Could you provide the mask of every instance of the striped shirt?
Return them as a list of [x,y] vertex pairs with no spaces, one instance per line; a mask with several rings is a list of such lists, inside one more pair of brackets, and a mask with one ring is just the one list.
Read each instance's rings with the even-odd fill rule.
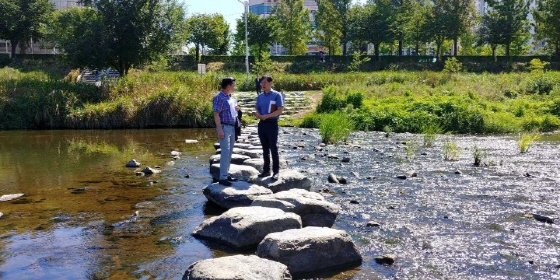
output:
[[213,97],[213,102],[212,100],[213,107],[213,111],[219,113],[220,122],[223,124],[235,125],[236,121],[232,116],[229,101],[230,97],[226,94],[224,92],[220,91],[218,94]]

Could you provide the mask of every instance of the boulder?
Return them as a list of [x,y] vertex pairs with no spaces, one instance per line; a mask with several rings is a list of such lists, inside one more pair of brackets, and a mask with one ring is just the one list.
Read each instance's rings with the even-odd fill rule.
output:
[[248,207],[238,207],[230,209],[219,216],[213,217],[206,220],[198,226],[192,233],[195,237],[214,241],[228,245],[239,250],[246,250],[255,248],[263,239],[267,235],[271,233],[284,231],[284,230],[301,228],[301,219],[297,214],[284,212],[283,210],[256,206],[250,206]]
[[[242,163],[247,160],[251,158],[248,156],[236,154],[232,154],[231,163],[239,165],[244,164]],[[221,158],[221,155],[212,155],[209,160],[209,164],[211,165],[215,163],[219,163]]]
[[270,189],[275,193],[292,189],[299,189],[310,190],[311,186],[311,180],[307,177],[301,173],[294,170],[288,169],[281,169],[279,173],[279,180],[274,181],[271,177],[264,177],[252,176],[248,181],[259,185],[264,186]]
[[248,148],[251,147],[251,145],[247,143],[235,143],[234,146],[234,148],[246,149],[250,149]]
[[280,263],[258,257],[254,255],[244,256],[246,255],[236,255],[231,256],[202,260],[191,264],[186,271],[182,279],[185,280],[209,280],[214,279],[218,280],[243,279],[259,279],[282,280],[288,280],[292,278],[286,266]]
[[126,163],[125,167],[137,168],[141,166],[141,163],[137,162],[135,159],[131,159],[130,161]]
[[19,194],[8,194],[0,196],[0,202],[4,202],[16,199],[21,197],[25,194],[21,193],[17,193]]
[[[224,186],[220,184],[210,184],[203,189],[203,193],[209,201],[211,201],[223,208],[227,209],[236,207],[249,206],[252,204],[253,200],[260,196],[265,195],[272,194],[272,191],[264,187],[253,184],[243,181],[232,182],[232,186]],[[294,212],[293,210],[288,212]]]
[[301,189],[291,189],[291,190],[279,192],[274,194],[255,197],[252,206],[259,206],[282,209],[283,211],[296,213],[301,217],[303,226],[331,227],[334,223],[340,208],[339,206],[325,200],[323,196],[317,193],[311,192]]
[[[258,158],[262,156],[262,149],[253,149],[249,150],[237,148],[234,147],[233,151],[233,154],[237,154],[244,155],[248,156],[252,158]],[[221,149],[217,149],[216,152],[216,154],[221,154]]]
[[[252,158],[244,161],[243,164],[244,165],[252,166],[252,167],[256,168],[259,172],[263,172],[264,161],[261,156],[261,158]],[[288,165],[286,160],[284,159],[280,159],[280,168],[282,169],[286,169]]]
[[[259,174],[259,171],[254,168],[249,166],[241,165],[231,164],[229,170],[229,174],[233,177],[243,181],[248,181],[250,178]],[[219,163],[215,163],[217,164],[212,164],[210,168],[210,173],[214,179],[219,179]]]
[[358,265],[362,263],[362,258],[351,238],[345,231],[322,227],[304,227],[306,228],[288,230],[281,232],[277,232],[267,235],[257,248],[257,256],[280,262],[288,266],[289,271],[296,277],[323,270],[340,269]]

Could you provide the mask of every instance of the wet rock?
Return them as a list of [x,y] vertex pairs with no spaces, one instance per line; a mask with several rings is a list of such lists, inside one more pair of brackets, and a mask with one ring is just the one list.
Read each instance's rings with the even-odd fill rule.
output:
[[279,209],[253,206],[247,207],[239,207],[233,208],[225,212],[221,215],[207,219],[203,223],[196,227],[192,234],[198,238],[206,239],[222,243],[240,250],[252,249],[263,240],[266,235],[276,232],[281,232],[285,230],[301,228],[302,224],[301,219],[297,214],[291,213],[287,213]]
[[360,179],[360,176],[358,172],[351,171],[353,172],[350,173],[356,177],[356,178]]
[[375,257],[375,261],[379,264],[385,265],[391,265],[396,261],[397,257],[395,254],[386,254],[386,255]]
[[198,140],[188,139],[186,139],[185,142],[187,144],[194,144],[198,143]]
[[409,171],[407,172],[407,176],[412,178],[413,177],[417,177],[417,172],[414,170]]
[[214,143],[213,145],[216,150],[220,148],[220,146],[219,142]]
[[225,257],[215,258],[198,261],[190,265],[183,276],[182,280],[199,280],[222,279],[259,279],[282,280],[288,280],[292,278],[288,270],[287,266],[278,262],[258,257],[254,255],[235,255]]
[[329,154],[328,153],[327,158],[332,159],[339,159],[338,155],[334,154]]
[[422,152],[421,154],[422,156],[426,156],[429,154],[425,152]]
[[350,162],[351,158],[350,160],[350,157],[343,157],[341,161],[341,162],[346,163]]
[[234,146],[234,148],[246,149],[250,149],[252,146],[251,144],[247,143],[235,143]]
[[408,178],[407,177],[406,175],[397,175],[395,178],[404,180]]
[[[263,171],[264,161],[262,158],[252,158],[245,160],[242,164],[244,165],[251,166],[258,170],[260,172],[262,172]],[[288,164],[286,160],[282,158],[280,158],[280,169],[286,169],[288,166]]]
[[135,175],[138,176],[145,176],[145,173],[143,172],[136,172]]
[[[253,176],[259,175],[259,171],[253,167],[245,165],[240,165],[232,164],[230,165],[229,174],[233,177],[243,181],[247,181]],[[219,163],[215,163],[217,164],[212,164],[210,168],[210,173],[214,179],[219,179],[219,175],[220,171]]]
[[456,170],[454,173],[458,175],[462,175],[462,172],[460,170]]
[[328,182],[330,183],[334,183],[339,184],[340,182],[338,180],[337,176],[331,173],[332,174],[329,174],[328,178]]
[[156,174],[161,172],[160,170],[154,169],[150,167],[146,167],[141,171],[146,175]]
[[298,214],[301,218],[303,227],[304,226],[332,227],[338,214],[340,207],[333,203],[326,201],[322,195],[301,189],[291,189],[291,190],[279,192],[271,195],[256,196],[251,206],[258,206],[281,209],[286,212],[290,212]]
[[341,184],[347,184],[347,179],[343,177],[337,177],[338,182]]
[[375,152],[379,153],[383,152],[382,151],[376,148],[371,149]]
[[[245,155],[233,154],[232,155],[230,163],[240,165],[245,161],[249,159],[250,159],[250,157]],[[219,163],[221,158],[221,155],[214,155],[210,157],[209,162],[210,165],[217,163]]]
[[549,217],[537,214],[531,214],[534,219],[541,222],[552,224],[554,224],[554,219],[553,219]]
[[209,201],[211,201],[223,208],[228,209],[236,207],[249,206],[253,203],[253,200],[263,195],[268,195],[272,194],[272,191],[264,187],[242,181],[232,182],[232,186],[224,186],[220,184],[210,184],[203,189],[203,193]]
[[288,230],[269,234],[265,238],[259,245],[256,252],[258,256],[285,264],[294,277],[303,274],[328,269],[340,269],[359,265],[362,261],[362,257],[358,251],[349,234],[344,231],[322,227],[304,227],[306,228]]
[[358,204],[360,203],[356,200],[350,200],[350,203],[353,204]]
[[368,227],[379,227],[380,225],[378,222],[370,221],[365,225]]
[[17,193],[19,194],[9,194],[0,196],[0,202],[10,201],[21,197],[25,194],[22,193]]
[[387,209],[392,210],[396,209],[395,208],[395,207],[391,205],[392,206],[388,206]]
[[140,167],[141,165],[142,164],[138,162],[134,159],[131,159],[130,161],[126,163],[125,167],[136,168]]
[[377,177],[373,176],[367,176],[366,179],[371,180],[375,179]]
[[0,213],[0,218],[4,215],[1,211]]
[[305,147],[305,143],[302,141],[300,142],[298,142],[296,146],[299,148],[304,148]]
[[309,191],[311,187],[311,181],[308,177],[301,173],[295,170],[289,169],[281,169],[279,173],[279,179],[275,181],[270,177],[265,177],[261,178],[256,176],[256,174],[247,181],[263,186],[270,189],[275,193],[292,189],[303,189]]
[[177,151],[171,151],[171,156],[180,156],[181,154],[181,152]]
[[86,188],[84,187],[82,188],[75,188],[70,192],[73,194],[82,194],[86,192]]
[[320,143],[319,145],[320,147],[324,147],[327,145],[324,143]]

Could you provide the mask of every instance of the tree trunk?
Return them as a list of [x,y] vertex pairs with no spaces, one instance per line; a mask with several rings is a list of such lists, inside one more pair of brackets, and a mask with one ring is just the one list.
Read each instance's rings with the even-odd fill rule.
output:
[[200,61],[200,44],[196,43],[195,46],[195,61],[198,62]]
[[437,45],[436,48],[436,55],[435,53],[437,60],[438,61],[442,61],[440,53],[441,49],[441,43],[438,42],[436,45]]
[[458,40],[456,39],[453,40],[453,45],[454,49],[453,54],[455,56],[457,56],[458,52]]
[[[347,54],[347,42],[343,42],[343,56],[346,56]],[[344,36],[343,37],[344,39]]]
[[14,59],[15,57],[16,49],[17,45],[19,42],[18,40],[14,39],[12,40],[10,40],[11,48],[11,58]]
[[510,55],[510,43],[507,43],[505,47],[506,49],[506,57],[509,57]]
[[497,46],[496,45],[492,45],[491,47],[492,51],[492,56],[495,63],[497,60],[496,54],[496,50]]
[[375,60],[378,61],[380,60],[379,53],[379,44],[377,43],[375,43],[374,46]]
[[403,54],[403,42],[404,41],[400,40],[398,42],[398,56],[402,56]]
[[560,56],[560,46],[559,48],[560,43],[558,40],[555,44],[555,52],[556,56]]
[[420,43],[416,42],[415,46],[415,50],[417,57],[419,54],[419,44]]

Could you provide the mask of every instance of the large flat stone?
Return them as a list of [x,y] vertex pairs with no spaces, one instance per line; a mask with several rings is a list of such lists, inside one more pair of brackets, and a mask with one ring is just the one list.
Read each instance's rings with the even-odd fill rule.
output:
[[250,206],[257,197],[264,195],[273,194],[270,189],[243,181],[237,181],[232,183],[232,186],[224,186],[220,184],[210,184],[203,189],[203,193],[209,201],[211,201],[223,208],[229,209],[230,208],[246,206]]
[[[230,174],[234,177],[240,180],[247,181],[252,177],[258,175],[259,171],[254,168],[250,166],[242,165],[231,164],[230,166],[229,173]],[[210,168],[210,173],[214,179],[219,179],[220,169],[219,163],[215,163],[217,164],[212,164]]]
[[282,209],[287,212],[292,212],[297,214],[301,217],[303,226],[331,227],[333,225],[340,210],[339,206],[333,203],[326,201],[321,194],[311,192],[301,189],[291,189],[291,190],[279,192],[274,194],[268,195],[257,196],[252,203],[253,206],[259,206]]
[[287,280],[292,279],[286,265],[277,262],[261,258],[254,255],[244,256],[246,255],[234,255],[225,257],[215,258],[198,261],[190,265],[183,276],[182,280],[209,280],[252,279],[256,280],[260,279],[275,280]]
[[299,277],[306,274],[323,270],[340,269],[359,265],[363,260],[351,238],[345,231],[322,227],[307,227],[299,229],[287,230],[283,232],[277,232],[267,235],[257,248],[257,256],[280,262],[288,266],[290,271],[294,277]]
[[292,189],[299,189],[310,190],[311,186],[311,180],[303,174],[297,171],[289,169],[281,169],[279,173],[280,177],[279,180],[274,181],[271,177],[265,177],[261,178],[257,176],[252,176],[248,181],[259,185],[264,186],[270,189],[275,193]]
[[285,212],[279,209],[254,206],[248,207],[238,207],[230,209],[219,216],[213,217],[206,220],[193,231],[193,236],[214,241],[225,244],[240,250],[245,250],[255,248],[263,239],[267,235],[274,232],[280,232],[289,229],[301,228],[301,219],[297,214]]

